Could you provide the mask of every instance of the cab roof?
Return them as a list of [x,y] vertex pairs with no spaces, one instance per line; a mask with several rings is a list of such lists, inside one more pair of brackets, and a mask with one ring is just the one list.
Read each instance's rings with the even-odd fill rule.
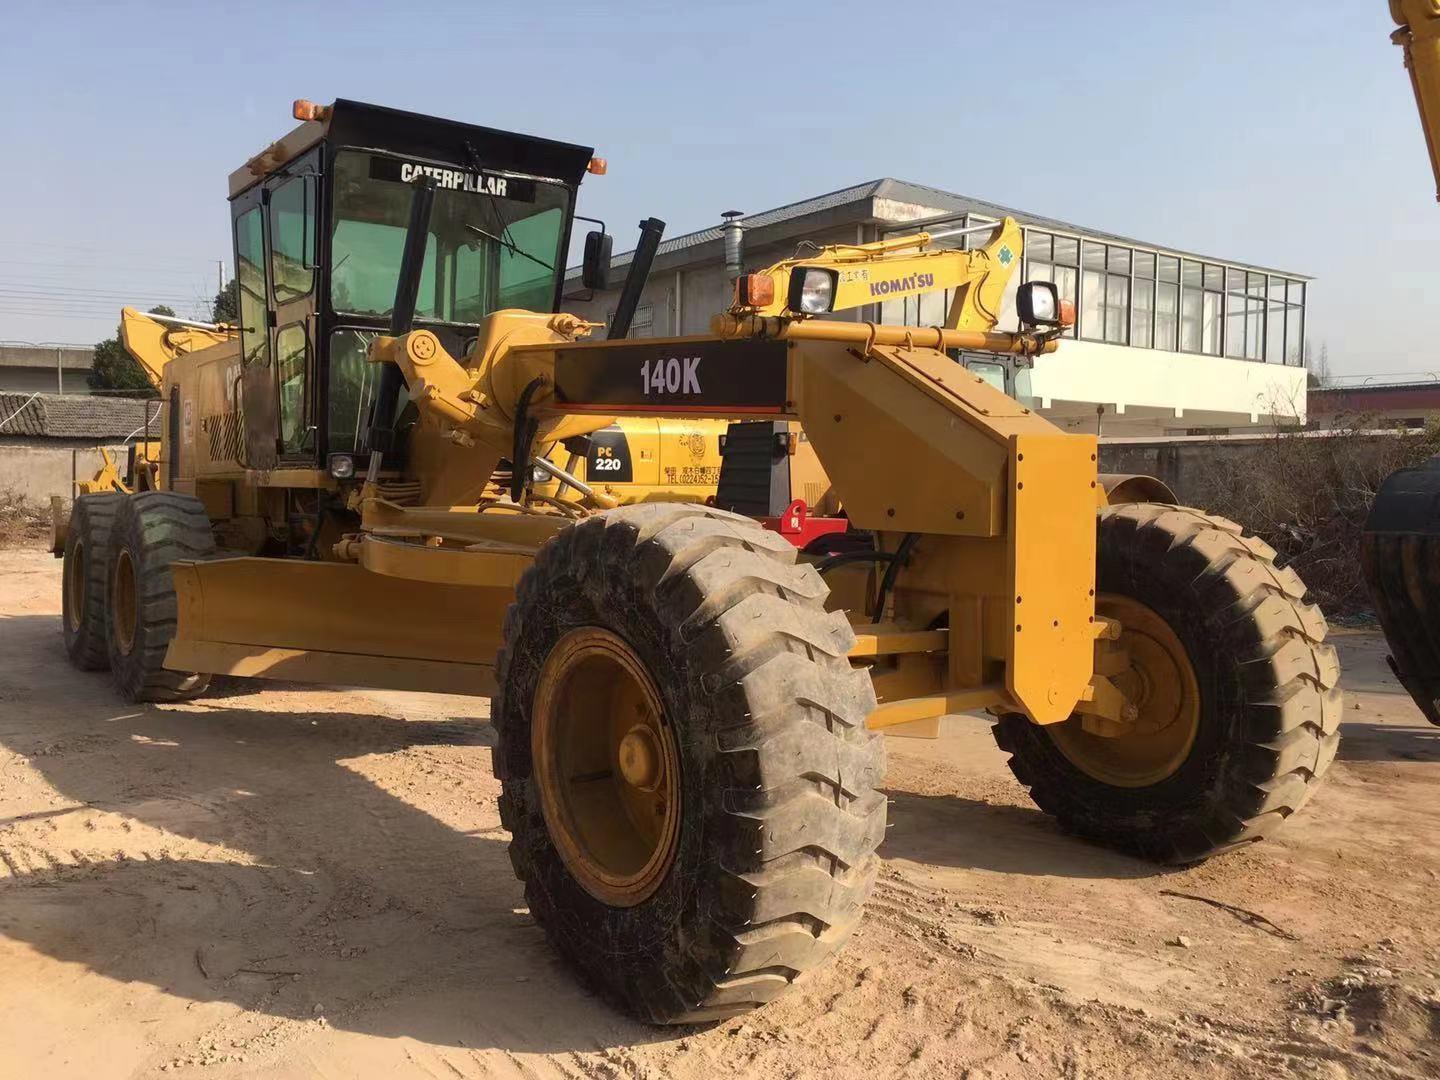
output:
[[464,167],[477,163],[488,169],[516,172],[578,185],[594,152],[593,148],[509,132],[346,99],[336,99],[323,119],[304,122],[230,174],[229,198],[235,198],[322,140],[334,145],[380,149],[404,155],[451,163]]

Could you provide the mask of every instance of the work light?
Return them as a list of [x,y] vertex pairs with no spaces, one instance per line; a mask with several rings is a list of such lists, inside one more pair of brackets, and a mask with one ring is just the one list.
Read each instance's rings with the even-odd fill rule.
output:
[[827,313],[834,309],[838,272],[827,268],[798,266],[791,270],[787,302],[787,307],[792,312],[806,314],[818,314]]
[[328,456],[327,463],[327,470],[330,476],[337,480],[346,480],[352,478],[356,472],[352,455],[341,453],[333,453]]
[[1061,301],[1056,283],[1041,281],[1033,281],[1021,285],[1017,291],[1016,307],[1021,326],[1066,327],[1074,324],[1074,306],[1068,301]]

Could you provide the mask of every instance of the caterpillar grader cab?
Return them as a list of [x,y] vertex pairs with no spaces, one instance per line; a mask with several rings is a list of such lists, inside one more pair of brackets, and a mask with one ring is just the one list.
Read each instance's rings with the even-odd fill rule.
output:
[[[1020,285],[1018,330],[956,325],[920,329],[831,319],[814,295],[836,260],[795,265],[774,297],[744,291],[704,335],[633,342],[622,334],[660,236],[647,220],[611,332],[555,310],[578,184],[593,162],[592,150],[345,102],[296,109],[305,122],[232,177],[241,325],[205,349],[172,349],[156,363],[164,406],[152,489],[77,497],[64,540],[64,636],[76,665],[108,670],[126,700],[166,702],[200,694],[214,675],[489,695],[502,820],[529,906],[559,952],[618,1007],[654,1023],[732,1016],[770,1000],[838,950],[862,916],[885,830],[883,731],[923,726],[950,712],[989,709],[1015,774],[1044,810],[1077,834],[1156,859],[1189,862],[1263,837],[1309,799],[1335,752],[1341,700],[1324,618],[1270,549],[1229,522],[1163,501],[1161,484],[1100,477],[1094,437],[1065,434],[952,359],[953,349],[1022,358],[1055,350],[1066,315],[1051,284]],[[700,417],[802,431],[855,543],[818,557],[745,515],[702,503],[660,501],[618,506],[545,453],[616,423]],[[593,240],[586,273],[603,273],[604,241]],[[536,496],[537,478],[560,481],[554,494]]]

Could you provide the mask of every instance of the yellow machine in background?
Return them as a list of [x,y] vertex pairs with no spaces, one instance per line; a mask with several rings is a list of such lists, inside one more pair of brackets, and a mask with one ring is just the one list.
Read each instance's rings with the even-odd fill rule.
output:
[[994,226],[987,243],[974,250],[962,250],[932,247],[933,237],[926,232],[864,244],[828,244],[811,255],[784,260],[755,273],[742,276],[735,281],[735,310],[758,316],[814,315],[852,309],[936,291],[954,291],[944,327],[955,329],[992,329],[998,322],[1004,294],[1023,252],[1022,230],[1014,219],[1007,217]]
[[[829,314],[938,291],[953,292],[944,327],[990,330],[997,326],[1004,297],[1023,254],[1023,234],[1017,222],[1007,217],[994,226],[975,230],[991,233],[984,244],[971,250],[941,248],[927,232],[858,245],[839,244],[781,261],[735,280],[735,311],[758,316],[777,316],[792,310],[801,315]],[[655,500],[702,501],[716,497],[726,421],[669,419],[658,421],[625,420],[570,447],[553,446],[546,457],[620,503]],[[812,462],[814,455],[798,426],[788,432],[803,461]],[[538,476],[535,490],[551,498],[563,492],[562,481]],[[828,484],[818,496],[807,498],[803,482],[792,493],[813,508],[821,507]]]
[[[1436,615],[1440,593],[1440,535],[1433,510],[1440,495],[1440,459],[1433,458],[1418,467],[1398,469],[1380,485],[1368,514],[1361,549],[1361,566],[1392,655],[1387,658],[1397,678],[1430,723],[1440,726],[1440,622]],[[1389,0],[1390,15],[1398,25],[1391,38],[1403,51],[1437,187],[1440,188],[1440,3],[1435,0]]]
[[[862,915],[887,825],[882,732],[986,708],[1015,773],[1041,808],[1078,834],[1155,859],[1187,862],[1260,839],[1307,802],[1335,753],[1341,700],[1324,618],[1270,549],[1232,523],[1168,503],[1158,481],[1111,485],[1098,474],[1096,439],[1065,433],[951,359],[956,349],[1028,358],[1053,351],[1070,317],[1051,282],[1018,286],[1016,331],[994,330],[997,296],[1016,259],[1005,225],[979,253],[839,249],[756,276],[704,336],[624,340],[664,226],[647,219],[609,330],[557,310],[579,182],[599,169],[591,149],[347,101],[295,106],[301,125],[230,176],[240,299],[239,333],[155,363],[164,407],[152,490],[77,497],[64,541],[64,637],[77,666],[106,669],[127,701],[175,701],[203,693],[212,674],[489,695],[502,820],[529,909],[559,950],[607,999],[648,1022],[695,1022],[733,1015],[769,1001],[840,948]],[[717,490],[808,486],[846,512],[846,549],[812,556],[744,514],[673,500],[624,505],[556,460],[600,445],[619,419],[656,455],[631,482],[707,480],[670,461],[694,420],[766,424],[759,455],[723,455]],[[964,293],[949,326],[922,328],[831,320],[845,270],[881,272],[920,258]],[[582,276],[602,278],[609,248],[592,232]]]
[[1437,199],[1440,199],[1440,0],[1388,0],[1391,17],[1398,27],[1392,34],[1392,40],[1403,49],[1406,67],[1410,75],[1416,103],[1437,187]]

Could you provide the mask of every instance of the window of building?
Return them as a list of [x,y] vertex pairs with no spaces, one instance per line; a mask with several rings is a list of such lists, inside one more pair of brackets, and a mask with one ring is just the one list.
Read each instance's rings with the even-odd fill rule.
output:
[[1222,336],[1221,329],[1224,289],[1224,269],[1217,265],[1183,260],[1181,268],[1180,350],[1220,356]]
[[1272,276],[1268,278],[1268,303],[1266,318],[1265,361],[1271,363],[1281,363],[1296,366],[1303,364],[1303,349],[1302,332],[1305,283]]
[[1246,354],[1245,346],[1246,322],[1245,272],[1230,268],[1226,274],[1226,292],[1225,355],[1234,358],[1243,358]]
[[1082,245],[1081,306],[1079,316],[1080,336],[1092,340],[1104,340],[1105,260],[1105,245],[1086,242]]
[[1157,258],[1157,279],[1154,347],[1170,351],[1178,350],[1180,259],[1160,254]]
[[1201,340],[1201,294],[1202,268],[1200,264],[1188,260],[1183,262],[1181,274],[1180,335],[1180,351],[1199,352]]
[[1246,321],[1246,335],[1245,358],[1251,360],[1265,360],[1265,327],[1266,275],[1250,271],[1247,276]]
[[1107,247],[1105,313],[1105,341],[1124,345],[1128,340],[1128,331],[1130,296],[1131,249],[1111,245]]
[[1224,271],[1222,267],[1211,264],[1205,264],[1203,277],[1204,293],[1202,303],[1202,323],[1201,346],[1204,353],[1217,356],[1221,354]]
[[1133,256],[1133,275],[1130,343],[1136,347],[1151,348],[1154,342],[1154,323],[1156,275],[1156,254],[1136,251]]
[[1081,304],[1080,335],[1086,339],[1122,344],[1126,343],[1129,312],[1129,282],[1131,251],[1127,248],[1085,241],[1082,246]]

